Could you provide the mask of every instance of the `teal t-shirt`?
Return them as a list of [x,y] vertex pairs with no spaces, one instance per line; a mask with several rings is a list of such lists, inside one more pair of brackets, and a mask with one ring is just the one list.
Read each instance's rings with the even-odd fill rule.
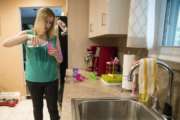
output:
[[[26,68],[25,73],[25,77],[27,81],[36,82],[48,82],[53,81],[57,79],[57,64],[56,59],[52,56],[48,55],[48,50],[47,45],[43,46],[35,47],[27,47],[27,41],[24,45],[26,50],[26,64],[25,62]],[[52,39],[48,39],[48,41],[52,41],[53,46],[56,46],[56,37],[55,35]],[[32,30],[28,30],[30,31],[27,31],[27,34],[33,34]]]

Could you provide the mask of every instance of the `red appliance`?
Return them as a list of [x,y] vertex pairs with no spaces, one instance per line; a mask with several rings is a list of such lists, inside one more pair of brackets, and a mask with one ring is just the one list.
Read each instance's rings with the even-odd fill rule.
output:
[[116,58],[117,54],[117,47],[112,47],[96,46],[91,46],[91,48],[95,51],[94,56],[95,56],[93,62],[93,70],[98,74],[96,75],[100,75],[106,73],[106,62],[109,61],[113,60],[115,56]]

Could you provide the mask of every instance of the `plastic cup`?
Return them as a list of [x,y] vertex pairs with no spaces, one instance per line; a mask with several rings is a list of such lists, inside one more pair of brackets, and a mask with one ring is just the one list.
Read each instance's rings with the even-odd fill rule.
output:
[[47,48],[48,46],[48,51],[51,50],[55,49],[54,48],[52,42],[48,42]]

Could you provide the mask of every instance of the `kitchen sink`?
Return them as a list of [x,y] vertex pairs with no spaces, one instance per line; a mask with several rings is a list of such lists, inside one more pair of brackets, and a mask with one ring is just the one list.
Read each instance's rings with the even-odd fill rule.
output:
[[87,98],[82,99],[74,98],[72,100],[72,110],[73,120],[164,120],[162,116],[161,115],[156,113],[141,103],[138,102],[134,100],[129,99],[111,98],[90,99],[85,99]]

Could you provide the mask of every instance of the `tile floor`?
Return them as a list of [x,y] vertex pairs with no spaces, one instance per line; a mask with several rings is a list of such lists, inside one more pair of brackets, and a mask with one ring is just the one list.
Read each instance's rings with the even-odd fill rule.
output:
[[[0,106],[0,120],[34,120],[33,117],[32,105],[31,100],[28,100],[26,99],[21,101],[14,107],[10,107]],[[44,102],[44,108],[43,112],[44,116],[44,120],[50,120],[48,111],[47,109],[45,99]]]

